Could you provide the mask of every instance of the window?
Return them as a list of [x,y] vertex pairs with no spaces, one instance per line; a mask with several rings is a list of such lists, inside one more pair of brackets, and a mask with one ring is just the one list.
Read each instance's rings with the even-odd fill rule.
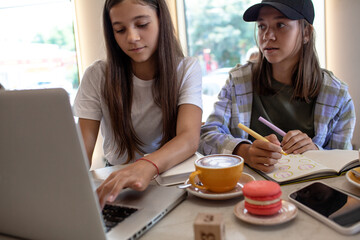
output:
[[184,48],[189,56],[194,56],[198,58],[202,67],[203,75],[203,121],[205,121],[213,108],[213,103],[217,100],[217,96],[228,76],[228,71],[237,64],[246,62],[250,53],[257,49],[254,39],[255,25],[246,23],[242,19],[242,14],[249,6],[259,2],[258,0],[230,0],[224,1],[210,0],[195,1],[191,0],[178,1],[178,5],[183,3],[185,27],[185,39],[182,43]]
[[[261,2],[260,0],[228,0],[224,1],[214,0],[204,0],[200,1],[188,0],[177,0],[178,31],[182,46],[187,55],[197,57],[201,63],[203,74],[203,117],[202,121],[206,121],[213,108],[213,103],[217,100],[217,96],[228,76],[228,71],[238,63],[243,64],[248,60],[252,52],[257,51],[256,42],[255,43],[256,28],[255,24],[247,23],[243,21],[242,16],[245,10],[252,5]],[[317,33],[317,48],[321,65],[325,68],[324,39],[324,1],[317,0],[313,2],[316,12],[316,16],[314,25]]]
[[73,8],[70,0],[13,0],[11,1],[0,1],[0,67],[0,82],[7,90],[20,89],[27,89],[50,88],[59,87],[63,88],[68,92],[72,102],[79,84],[78,73],[73,26]]

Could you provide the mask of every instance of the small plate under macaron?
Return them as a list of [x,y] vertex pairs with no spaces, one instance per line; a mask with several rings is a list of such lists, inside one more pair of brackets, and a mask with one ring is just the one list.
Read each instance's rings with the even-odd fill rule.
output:
[[268,216],[264,216],[256,215],[250,213],[246,210],[244,206],[245,200],[243,200],[236,204],[234,209],[234,213],[239,219],[252,224],[261,225],[275,225],[284,223],[289,221],[296,217],[298,211],[296,206],[288,201],[282,200],[282,207],[279,211],[279,212],[273,215]]

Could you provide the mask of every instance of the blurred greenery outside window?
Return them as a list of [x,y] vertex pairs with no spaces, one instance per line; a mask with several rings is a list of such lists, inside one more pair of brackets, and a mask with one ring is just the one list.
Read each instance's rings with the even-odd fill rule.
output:
[[193,56],[198,58],[202,67],[203,79],[203,121],[205,121],[213,108],[213,103],[217,100],[217,96],[228,77],[228,71],[237,64],[244,64],[248,59],[250,54],[257,50],[255,39],[255,24],[250,24],[243,21],[242,16],[244,11],[250,6],[260,1],[258,0],[228,0],[224,1],[214,0],[203,0],[199,1],[189,0],[184,0],[183,5],[185,20],[186,47],[188,56]]
[[4,0],[0,0],[0,30],[2,34],[0,36],[0,82],[7,90],[24,89],[57,88],[60,87],[65,89],[69,94],[72,103],[78,87],[79,83],[78,71],[73,23],[73,6],[70,0],[14,0],[8,1]]

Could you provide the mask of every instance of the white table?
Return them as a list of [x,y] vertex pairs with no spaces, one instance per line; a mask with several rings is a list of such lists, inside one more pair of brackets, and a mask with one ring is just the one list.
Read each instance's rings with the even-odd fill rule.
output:
[[[237,239],[235,240],[249,239],[276,240],[289,238],[293,240],[302,239],[311,240],[324,239],[328,240],[349,239],[360,239],[360,233],[350,236],[342,235],[338,233],[304,212],[299,210],[296,218],[286,223],[273,226],[263,226],[248,224],[238,219],[233,213],[234,207],[239,201],[243,200],[242,196],[235,199],[227,200],[210,200],[202,199],[192,195],[189,195],[186,200],[171,212],[144,235],[141,239],[147,240],[190,239],[194,239],[193,223],[196,217],[199,212],[210,213],[222,213],[224,218],[226,240]],[[346,180],[344,175],[339,177],[331,178],[320,180],[330,185],[340,188],[353,194],[360,197],[360,189],[352,185]],[[283,193],[282,198],[288,200],[287,195],[294,190],[309,183],[308,182],[282,186],[281,188]],[[258,180],[264,179],[255,172],[246,166],[243,171],[250,174]]]
[[[243,196],[228,200],[210,200],[202,199],[192,195],[188,195],[187,199],[169,213],[143,236],[142,240],[180,240],[194,239],[194,235],[193,224],[196,217],[199,212],[208,213],[222,213],[224,218],[226,239],[230,240],[234,239],[239,240],[250,240],[254,239],[267,240],[291,239],[294,240],[302,239],[307,240],[316,240],[321,239],[328,240],[349,239],[360,240],[360,233],[350,236],[342,235],[338,233],[309,215],[300,210],[296,218],[286,223],[273,226],[264,226],[249,224],[238,219],[233,213],[234,207],[239,201],[243,200]],[[360,197],[360,189],[352,185],[346,180],[344,175],[339,177],[324,179],[322,181],[332,186],[342,189]],[[280,187],[283,193],[282,198],[288,201],[288,194],[298,188],[309,183],[299,183]],[[104,178],[118,167],[98,169],[93,171],[93,175],[97,178]],[[245,166],[243,171],[250,174],[255,177],[256,180],[264,179],[251,169]],[[0,240],[13,240],[14,238],[0,235]]]

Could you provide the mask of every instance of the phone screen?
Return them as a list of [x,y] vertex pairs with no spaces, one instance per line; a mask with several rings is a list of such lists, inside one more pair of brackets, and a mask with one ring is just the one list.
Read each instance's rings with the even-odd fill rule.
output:
[[319,182],[316,182],[298,191],[291,194],[290,197],[315,211],[320,214],[337,223],[342,226],[346,227],[350,227],[360,221],[360,200],[339,191]]

